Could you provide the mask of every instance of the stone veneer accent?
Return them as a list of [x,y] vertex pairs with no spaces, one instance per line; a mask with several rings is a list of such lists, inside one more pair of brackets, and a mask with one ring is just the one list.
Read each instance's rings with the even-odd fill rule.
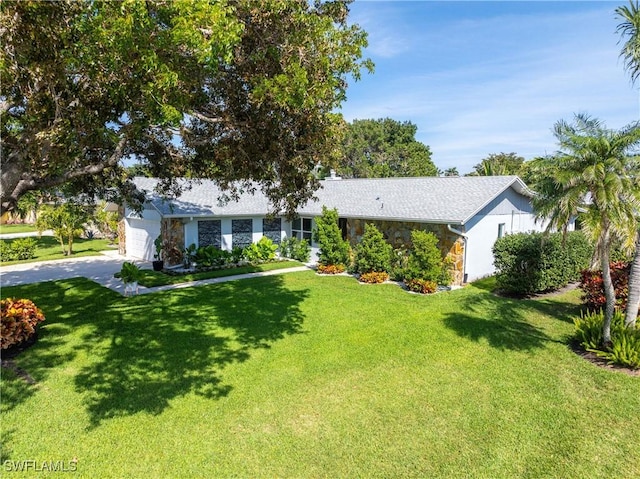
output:
[[395,248],[411,248],[411,232],[416,229],[431,232],[439,239],[438,245],[444,258],[448,255],[453,261],[453,273],[452,284],[460,286],[463,282],[464,246],[464,240],[458,235],[448,230],[446,225],[423,223],[355,219],[347,219],[347,239],[353,247],[359,242],[364,232],[365,223],[374,224],[382,233],[387,241]]
[[[170,219],[161,219],[161,234],[163,241],[163,260],[170,266],[180,264],[182,260],[182,251],[184,247],[184,225],[180,219],[170,218]],[[180,260],[178,261],[178,254],[169,254],[171,249],[176,248],[180,253]]]

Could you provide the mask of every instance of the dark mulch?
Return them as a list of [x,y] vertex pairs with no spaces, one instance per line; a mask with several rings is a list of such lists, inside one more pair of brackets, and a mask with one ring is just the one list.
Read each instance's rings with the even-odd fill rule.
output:
[[584,359],[599,367],[613,371],[620,372],[631,376],[640,377],[640,369],[632,369],[628,367],[618,365],[609,363],[609,361],[603,358],[599,357],[594,353],[586,350],[578,343],[576,341],[572,341],[569,345],[570,349],[576,354],[580,356]]

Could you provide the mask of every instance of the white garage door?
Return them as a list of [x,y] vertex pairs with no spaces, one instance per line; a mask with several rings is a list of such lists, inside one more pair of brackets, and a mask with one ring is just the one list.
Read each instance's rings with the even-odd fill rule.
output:
[[128,218],[126,232],[126,255],[131,258],[147,260],[152,260],[155,253],[154,241],[160,235],[160,222],[142,219]]

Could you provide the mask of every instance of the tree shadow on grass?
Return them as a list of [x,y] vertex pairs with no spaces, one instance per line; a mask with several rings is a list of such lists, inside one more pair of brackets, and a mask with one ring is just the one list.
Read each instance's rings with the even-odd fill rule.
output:
[[522,300],[512,299],[496,296],[488,292],[462,297],[459,303],[459,312],[449,313],[444,319],[444,324],[462,337],[477,342],[484,339],[494,348],[501,350],[531,351],[535,349],[542,348],[548,343],[564,343],[567,341],[550,336],[545,330],[544,325],[538,324],[540,315],[546,315],[564,322],[571,322],[574,315],[579,314],[580,306],[551,300]]
[[[90,322],[97,312],[104,309],[108,303],[119,298],[118,294],[84,278],[37,283],[2,288],[2,297],[25,298],[31,299],[44,313],[45,321],[38,326],[38,339],[34,345],[23,351],[12,360],[11,367],[3,367],[1,412],[6,413],[25,401],[37,391],[39,383],[43,382],[54,368],[59,368],[76,357],[76,351],[68,344],[73,338],[73,330]],[[24,374],[15,374],[19,370]]]
[[85,395],[92,428],[107,419],[144,412],[157,415],[167,407],[172,399],[192,393],[208,398],[219,398],[229,394],[235,385],[224,383],[222,372],[226,365],[249,360],[252,349],[269,347],[277,340],[300,331],[304,318],[299,306],[308,294],[306,290],[296,291],[285,288],[281,275],[250,280],[234,281],[217,285],[188,288],[156,294],[123,299],[114,303],[95,318],[95,329],[84,338],[85,347],[94,360],[80,371],[75,380],[77,391]]

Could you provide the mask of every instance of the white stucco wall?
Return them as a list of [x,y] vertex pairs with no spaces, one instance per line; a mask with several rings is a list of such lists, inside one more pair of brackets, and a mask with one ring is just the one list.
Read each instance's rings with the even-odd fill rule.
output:
[[[199,246],[198,235],[198,220],[221,220],[221,248],[230,251],[232,248],[232,221],[239,219],[248,219],[252,220],[252,242],[256,243],[263,237],[263,222],[264,216],[241,216],[237,217],[207,217],[195,218],[185,224],[185,245],[188,246],[192,244]],[[282,217],[281,224],[281,240],[287,238],[291,233],[291,224]]]
[[528,198],[518,194],[515,190],[509,189],[495,199],[464,225],[465,232],[467,236],[467,243],[465,273],[467,282],[493,274],[495,270],[492,249],[495,242],[498,238],[500,229],[503,235],[536,231],[543,231],[545,227],[544,223],[536,220]]

